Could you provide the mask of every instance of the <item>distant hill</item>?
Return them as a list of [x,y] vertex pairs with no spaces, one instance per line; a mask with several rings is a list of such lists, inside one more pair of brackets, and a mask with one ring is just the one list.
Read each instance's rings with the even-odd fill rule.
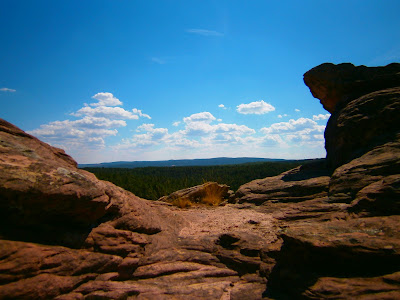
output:
[[151,167],[161,167],[184,166],[204,166],[227,165],[231,165],[247,163],[261,162],[282,161],[286,160],[282,159],[258,158],[248,157],[233,158],[223,157],[218,158],[202,159],[187,159],[177,160],[155,161],[122,161],[106,163],[92,164],[80,164],[79,167],[82,168],[94,167],[97,168],[128,168]]

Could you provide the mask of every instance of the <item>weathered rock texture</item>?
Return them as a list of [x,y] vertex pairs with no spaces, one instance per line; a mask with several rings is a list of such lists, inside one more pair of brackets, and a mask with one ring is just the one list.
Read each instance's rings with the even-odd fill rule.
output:
[[331,63],[325,63],[310,70],[304,74],[304,82],[309,87],[311,92],[314,97],[319,99],[324,108],[331,113],[335,111],[337,107],[341,107],[349,101],[372,92],[398,86],[400,79],[400,64],[396,63],[391,64],[385,67],[377,67],[355,66],[350,63],[345,63],[336,65]]
[[218,204],[220,203],[229,196],[229,186],[224,184],[219,184],[216,182],[206,182],[206,183],[177,191],[169,195],[162,197],[158,200],[169,203],[173,203],[180,200],[180,201],[185,200],[191,203]]
[[[49,146],[4,120],[0,120],[0,299],[98,299],[189,299],[242,299],[244,294],[249,299],[259,299],[265,289],[266,283],[265,272],[271,268],[271,262],[265,262],[260,258],[263,247],[277,239],[275,222],[270,216],[252,211],[240,214],[240,209],[228,206],[219,211],[209,208],[186,212],[165,203],[144,200],[108,182],[98,180],[93,174],[77,169],[75,161],[61,150]],[[263,239],[265,232],[270,232],[268,238]],[[227,187],[222,185],[222,190],[226,192]]]
[[252,181],[240,187],[236,193],[236,198],[240,203],[249,202],[257,204],[261,204],[267,201],[294,202],[304,201],[327,196],[329,180],[330,179],[328,170],[325,167],[325,160],[322,161],[301,166],[283,173],[277,176]]
[[[240,187],[236,194],[238,202],[252,202],[260,205],[262,211],[281,221],[282,248],[275,254],[268,252],[277,262],[268,279],[266,295],[273,298],[294,298],[301,297],[315,299],[327,298],[342,299],[361,297],[374,299],[381,298],[394,299],[400,297],[399,285],[400,269],[398,228],[400,224],[400,125],[398,118],[400,111],[400,64],[392,64],[385,67],[369,68],[362,66],[356,67],[351,64],[324,64],[311,70],[304,75],[304,80],[312,92],[332,115],[328,122],[325,133],[327,155],[325,169],[320,165],[298,168],[275,177],[256,180]],[[287,177],[294,173],[299,179]]]
[[326,139],[327,159],[297,168],[274,177],[253,181],[241,187],[236,193],[235,203],[219,207],[199,207],[180,209],[160,201],[147,201],[109,183],[97,179],[93,174],[77,169],[75,161],[61,150],[49,146],[1,119],[0,121],[0,299],[294,299],[400,299],[400,223],[399,126],[395,119],[399,114],[398,63],[380,68],[355,67],[350,64],[335,65],[325,64],[306,73],[304,80],[332,113],[325,134]]

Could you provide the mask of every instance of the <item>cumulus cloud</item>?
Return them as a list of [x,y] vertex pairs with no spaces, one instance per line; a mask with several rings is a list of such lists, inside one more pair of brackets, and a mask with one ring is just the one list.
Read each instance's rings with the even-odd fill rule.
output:
[[271,104],[267,103],[262,100],[258,101],[257,101],[246,104],[241,104],[237,106],[237,112],[241,114],[255,114],[259,115],[268,113],[275,110],[275,108]]
[[182,120],[187,124],[189,124],[195,122],[201,122],[210,123],[217,119],[209,112],[202,112],[200,113],[192,114],[191,116],[187,117],[186,117]]
[[176,127],[180,125],[182,123],[179,121],[177,121],[172,124],[172,125]]
[[297,112],[301,112],[299,111],[301,110],[296,108],[295,111]]
[[317,126],[319,126],[316,122],[310,119],[306,118],[300,118],[296,120],[292,119],[291,119],[287,122],[274,123],[269,127],[265,127],[261,129],[261,132],[268,134],[275,134],[293,132],[307,129],[308,128],[313,128]]
[[42,139],[43,139],[52,144],[72,151],[74,147],[80,147],[94,149],[103,148],[105,144],[104,138],[117,135],[118,131],[111,128],[126,126],[125,120],[110,120],[103,118],[96,118],[86,117],[80,120],[70,121],[71,120],[56,121],[41,125],[40,128],[27,132]]
[[269,147],[273,147],[281,145],[285,144],[284,143],[284,142],[280,135],[276,134],[268,134],[263,137],[262,136],[261,142],[262,146]]
[[[41,125],[40,127],[29,132],[29,133],[38,137],[51,144],[65,149],[71,152],[82,152],[82,149],[100,149],[105,147],[105,138],[112,136],[116,136],[118,132],[117,128],[128,126],[125,120],[134,119],[139,119],[139,117],[151,118],[149,115],[143,114],[141,110],[134,108],[131,112],[119,106],[123,103],[111,93],[96,93],[92,98],[98,101],[95,103],[87,104],[83,107],[70,115],[79,118],[75,120],[70,120],[56,121]],[[153,132],[153,136],[157,136],[158,132]]]
[[123,103],[118,99],[111,93],[106,92],[102,92],[94,95],[92,98],[98,100],[98,102],[96,103],[92,103],[89,105],[94,106],[121,106]]
[[223,109],[227,109],[224,104],[220,104],[219,106],[218,104],[218,107]]
[[312,143],[313,142],[323,142],[324,139],[323,134],[325,126],[319,125],[313,120],[306,118],[300,118],[296,120],[291,119],[287,122],[281,122],[272,124],[271,126],[263,128],[259,131],[269,137],[274,136],[278,136],[284,141],[297,143],[304,142]]
[[186,32],[199,35],[206,36],[223,36],[223,34],[219,32],[213,30],[199,29],[187,29]]
[[93,108],[89,106],[85,106],[80,109],[76,112],[70,115],[78,117],[83,116],[104,117],[118,119],[139,119],[139,116],[132,113],[120,107],[98,106],[94,108]]
[[289,115],[285,114],[281,115],[282,114],[278,115],[278,119],[279,118],[287,117]]
[[217,133],[228,133],[237,135],[254,134],[255,132],[255,130],[243,125],[231,124],[221,123],[213,126],[213,131]]
[[203,122],[197,121],[199,122],[190,122],[186,124],[185,131],[186,135],[191,136],[203,136],[211,133],[212,132],[214,127],[207,122]]
[[138,116],[146,118],[151,119],[151,117],[147,114],[142,113],[142,111],[138,109],[134,108],[132,110],[135,115],[140,115]]
[[[183,149],[204,148],[213,147],[217,144],[225,143],[225,145],[232,144],[238,145],[248,141],[249,136],[254,135],[256,131],[244,125],[221,123],[213,124],[214,121],[218,121],[210,112],[200,112],[183,118],[184,124],[184,129],[170,134],[166,128],[158,128],[153,124],[143,124],[137,127],[136,131],[138,134],[133,135],[131,139],[126,140],[124,144],[119,146],[125,149],[134,149],[138,147],[141,149],[146,148],[146,151],[150,151],[150,148],[164,147],[166,149]],[[179,125],[180,121],[173,124]]]
[[0,91],[3,92],[16,92],[16,90],[14,89],[7,88],[3,87],[5,88],[0,88]]
[[313,120],[316,121],[329,119],[330,115],[331,114],[320,114],[318,115],[313,115]]
[[143,134],[139,134],[133,135],[132,140],[131,138],[130,143],[134,145],[145,146],[153,145],[162,140],[168,135],[168,129],[166,128],[155,128],[155,124],[143,124],[139,126],[138,126],[136,130],[138,132],[144,132]]

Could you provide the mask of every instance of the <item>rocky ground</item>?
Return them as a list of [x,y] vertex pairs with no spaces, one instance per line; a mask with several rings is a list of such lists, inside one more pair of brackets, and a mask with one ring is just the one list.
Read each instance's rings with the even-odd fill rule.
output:
[[98,180],[92,173],[78,169],[75,161],[61,150],[47,145],[0,118],[0,299],[286,299],[400,299],[400,167],[400,126],[397,119],[400,111],[400,63],[378,68],[356,67],[350,64],[335,65],[324,64],[307,72],[304,79],[311,91],[332,114],[325,132],[327,160],[294,169],[274,177],[256,180],[242,186],[225,206],[213,207],[198,206],[181,209],[167,203],[144,200],[108,182]]

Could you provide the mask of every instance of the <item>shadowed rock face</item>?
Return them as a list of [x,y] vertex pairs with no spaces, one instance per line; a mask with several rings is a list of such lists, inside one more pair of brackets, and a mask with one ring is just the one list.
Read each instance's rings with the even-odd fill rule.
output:
[[232,204],[219,207],[199,207],[181,209],[159,201],[144,200],[108,182],[98,180],[93,174],[77,169],[75,161],[61,150],[49,146],[0,118],[0,299],[287,299],[347,299],[351,298],[380,299],[400,299],[400,293],[400,177],[399,173],[400,147],[398,122],[399,110],[398,64],[377,68],[355,67],[350,64],[335,65],[325,64],[306,73],[305,80],[313,92],[332,112],[325,134],[328,159],[291,170],[278,176],[253,181],[240,187]]
[[309,87],[311,92],[314,97],[319,99],[324,108],[332,114],[338,107],[345,106],[347,102],[369,93],[393,87],[398,87],[400,80],[400,64],[393,63],[384,67],[377,67],[355,66],[350,63],[345,63],[336,65],[331,63],[324,63],[310,70],[304,74],[304,82]]
[[259,204],[264,212],[271,214],[285,224],[282,228],[282,246],[276,254],[269,253],[277,262],[269,275],[266,295],[272,298],[296,298],[301,297],[313,299],[328,298],[341,299],[367,296],[370,292],[372,298],[384,298],[393,299],[399,297],[399,288],[392,285],[386,286],[387,281],[399,285],[399,235],[396,229],[400,224],[400,126],[398,120],[400,109],[400,64],[394,64],[378,68],[356,67],[351,64],[323,64],[307,72],[303,78],[314,96],[320,99],[325,109],[332,113],[325,131],[327,157],[324,165],[298,168],[274,177],[256,180],[240,187],[236,194],[238,202],[250,202]]
[[327,196],[329,180],[330,179],[328,170],[325,167],[325,161],[323,160],[319,162],[298,167],[283,173],[277,176],[255,180],[241,186],[236,193],[236,199],[239,203],[248,202],[257,204],[261,204],[267,201],[292,202],[298,202]]

